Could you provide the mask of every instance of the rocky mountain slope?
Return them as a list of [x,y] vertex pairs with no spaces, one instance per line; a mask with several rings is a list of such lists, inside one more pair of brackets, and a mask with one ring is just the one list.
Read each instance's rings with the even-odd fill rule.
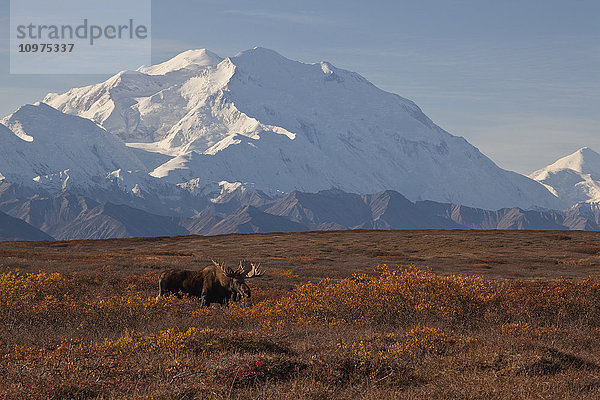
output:
[[[157,215],[125,205],[117,205],[109,202],[99,203],[83,196],[63,193],[55,197],[42,197],[37,195],[32,198],[0,201],[0,209],[24,224],[30,223],[32,230],[37,228],[57,239],[97,239],[127,237],[185,235],[189,234],[210,235],[262,232],[285,232],[315,230],[378,229],[475,229],[600,230],[600,208],[597,203],[581,203],[565,211],[545,211],[510,208],[495,210],[478,209],[455,204],[424,201],[412,202],[398,192],[388,190],[373,194],[362,195],[333,190],[309,193],[295,191],[282,198],[257,200],[242,193],[243,187],[239,187],[217,203],[212,203],[193,217],[172,217]],[[250,199],[255,205],[247,204]]]
[[0,241],[30,241],[49,240],[53,240],[53,238],[47,234],[39,230],[22,220],[10,216],[0,211]]

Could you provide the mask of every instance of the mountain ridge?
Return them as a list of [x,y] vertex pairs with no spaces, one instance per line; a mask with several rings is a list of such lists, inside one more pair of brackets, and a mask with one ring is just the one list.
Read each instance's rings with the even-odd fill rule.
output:
[[56,197],[44,198],[36,195],[32,198],[0,200],[0,210],[14,218],[19,218],[30,223],[32,229],[40,229],[58,240],[83,239],[98,239],[145,236],[165,236],[194,234],[205,235],[216,235],[236,233],[364,229],[388,230],[393,229],[487,229],[600,230],[600,205],[596,203],[581,203],[565,211],[546,211],[511,208],[496,210],[487,210],[446,203],[438,203],[430,200],[412,202],[398,192],[388,190],[377,193],[363,195],[343,192],[338,190],[327,190],[315,193],[294,192],[276,199],[259,198],[241,193],[245,189],[240,186],[221,198],[221,202],[211,202],[198,214],[189,218],[157,215],[125,205],[119,205],[108,202],[100,203],[82,196],[64,193]]
[[[414,102],[378,88],[357,73],[340,69],[326,62],[306,63],[290,60],[271,50],[258,47],[225,59],[201,49],[188,51],[153,67],[144,67],[132,73],[122,72],[102,83],[72,90],[62,95],[49,94],[44,100],[57,109],[90,118],[126,141],[129,147],[172,158],[156,167],[154,162],[150,175],[176,185],[185,185],[193,179],[202,187],[223,181],[250,184],[270,195],[297,190],[308,192],[334,188],[356,193],[371,193],[388,189],[399,191],[413,201],[428,199],[496,209],[511,206],[557,208],[559,203],[543,186],[521,175],[501,169],[463,138],[451,135],[433,123]],[[196,58],[202,61],[192,67]]]
[[1,211],[0,212],[0,241],[31,241],[54,240],[54,238],[20,219],[11,216]]

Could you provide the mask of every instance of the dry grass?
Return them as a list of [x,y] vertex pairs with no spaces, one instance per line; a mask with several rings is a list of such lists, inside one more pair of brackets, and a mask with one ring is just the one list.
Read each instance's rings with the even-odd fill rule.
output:
[[[591,253],[588,233],[487,232],[477,241],[471,232],[369,232],[245,235],[204,238],[196,237],[73,242],[1,244],[3,272],[0,276],[0,398],[109,399],[275,398],[324,399],[464,398],[561,399],[600,398],[600,280],[597,276],[583,277],[585,269],[575,269],[576,278],[558,279],[569,263]],[[164,268],[180,265],[203,265],[205,252],[220,258],[251,257],[271,266],[268,279],[254,280],[252,302],[202,310],[196,298],[155,298],[158,272]],[[544,280],[488,279],[506,272],[508,278],[518,273],[516,257],[538,263]],[[375,266],[384,257],[422,257],[438,266],[431,268]],[[485,268],[486,274],[447,274],[450,267],[437,264],[463,251],[453,268]],[[561,254],[560,265],[548,260]],[[371,266],[356,264],[367,259]]]
[[277,286],[291,288],[298,283],[330,277],[337,278],[370,271],[374,265],[425,265],[440,274],[477,274],[492,279],[533,279],[584,278],[596,272],[600,266],[600,233],[577,231],[445,231],[441,230],[413,231],[359,231],[253,234],[239,234],[209,237],[198,236],[51,242],[0,242],[0,271],[11,271],[17,268],[25,272],[49,271],[67,273],[97,268],[108,265],[125,274],[138,274],[178,266],[201,267],[210,263],[209,256],[233,262],[245,257],[258,260],[273,268],[290,271],[291,276],[274,278]]

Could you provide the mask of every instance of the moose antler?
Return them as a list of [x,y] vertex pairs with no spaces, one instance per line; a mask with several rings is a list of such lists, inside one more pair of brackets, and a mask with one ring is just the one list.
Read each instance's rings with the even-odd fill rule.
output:
[[250,278],[259,277],[263,275],[264,275],[264,271],[260,270],[260,263],[258,264],[253,263],[243,260],[242,262],[241,260],[238,269],[239,271],[240,269],[243,274],[244,278],[248,279]]
[[233,270],[229,267],[223,262],[218,262],[211,258],[211,260],[215,266],[221,270],[226,276],[232,276],[236,275],[236,271]]
[[264,275],[264,271],[260,270],[260,264],[256,264],[245,260],[240,261],[238,267],[234,270],[226,265],[224,262],[218,262],[211,258],[211,260],[215,266],[219,268],[226,276],[231,277],[238,277],[247,279],[257,277]]

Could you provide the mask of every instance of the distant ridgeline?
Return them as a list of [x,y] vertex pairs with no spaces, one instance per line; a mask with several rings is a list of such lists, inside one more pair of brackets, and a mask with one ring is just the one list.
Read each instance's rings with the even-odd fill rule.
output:
[[63,193],[55,197],[31,197],[0,202],[0,208],[11,216],[0,212],[0,240],[89,239],[185,235],[189,234],[210,235],[261,232],[296,232],[314,230],[378,229],[471,229],[600,230],[600,207],[595,203],[581,203],[565,211],[545,210],[525,210],[518,208],[507,208],[493,211],[430,201],[411,202],[396,191],[385,191],[368,195],[361,195],[332,190],[313,193],[293,192],[286,196],[274,199],[238,189],[217,202],[207,202],[205,208],[195,216],[185,217],[159,215],[128,205],[99,202],[84,196]]

